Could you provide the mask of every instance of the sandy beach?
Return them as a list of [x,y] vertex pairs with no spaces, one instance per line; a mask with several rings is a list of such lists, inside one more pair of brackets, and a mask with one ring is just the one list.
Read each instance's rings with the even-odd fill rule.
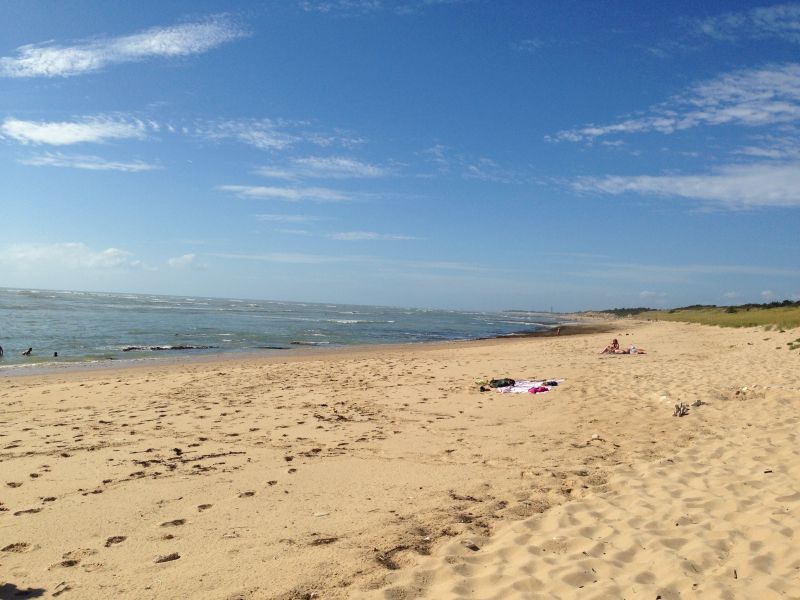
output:
[[[375,348],[302,355],[2,377],[0,390],[0,597],[277,599],[346,598],[800,598],[800,459],[797,441],[800,394],[800,352],[786,347],[799,333],[620,320],[610,324],[610,333]],[[564,379],[558,387],[543,394],[480,392],[474,381],[492,377]],[[613,336],[648,351],[638,356],[598,354]],[[674,404],[699,401],[685,417],[673,417]]]

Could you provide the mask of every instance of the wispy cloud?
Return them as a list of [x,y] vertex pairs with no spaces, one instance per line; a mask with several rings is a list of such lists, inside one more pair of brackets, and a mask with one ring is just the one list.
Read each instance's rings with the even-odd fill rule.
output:
[[570,275],[607,280],[611,280],[656,283],[661,284],[697,281],[718,275],[736,275],[742,277],[776,277],[790,279],[800,279],[800,269],[758,265],[735,265],[697,264],[677,265],[609,262],[600,262],[579,272],[571,272]]
[[293,223],[305,223],[320,220],[320,218],[318,217],[307,215],[295,215],[273,214],[257,214],[255,216],[257,220],[264,222]]
[[493,160],[486,158],[481,158],[464,165],[462,175],[466,179],[473,179],[497,183],[516,183],[517,179],[513,172],[500,166]]
[[399,15],[416,14],[429,7],[464,3],[472,0],[298,0],[298,6],[305,11],[340,16],[357,16],[382,11],[388,11]]
[[282,179],[323,178],[341,179],[354,178],[376,178],[388,176],[394,173],[393,169],[341,156],[323,157],[311,156],[291,159],[288,164],[281,166],[270,165],[257,169],[256,173],[266,177]]
[[396,234],[384,234],[372,232],[355,231],[353,232],[340,232],[331,234],[328,236],[332,239],[343,241],[395,241],[410,240],[417,239],[411,236]]
[[208,255],[214,257],[228,259],[251,261],[273,263],[298,264],[325,264],[363,260],[359,257],[326,256],[322,255],[302,253],[274,253],[256,254],[234,253],[215,253]]
[[544,42],[538,39],[523,39],[511,43],[511,47],[515,50],[526,53],[535,54],[546,45]]
[[610,125],[591,125],[575,129],[561,131],[544,139],[551,141],[590,142],[604,136],[650,132],[654,131],[665,134],[700,126],[736,125],[745,126],[760,126],[800,120],[800,64],[791,63],[782,65],[770,65],[762,68],[736,71],[693,86],[686,92],[650,109],[644,115],[626,119]]
[[245,31],[225,16],[216,15],[205,20],[165,27],[155,27],[132,35],[87,41],[67,46],[53,43],[28,45],[18,48],[16,57],[0,57],[0,76],[20,78],[29,77],[68,77],[99,70],[114,64],[142,61],[160,57],[180,57],[203,53],[223,44],[246,35]]
[[448,175],[458,173],[463,178],[498,183],[517,183],[521,180],[518,175],[510,169],[503,167],[491,158],[470,156],[456,152],[441,143],[417,152],[432,165],[438,175]]
[[734,165],[723,167],[709,174],[694,175],[624,176],[588,177],[580,178],[572,183],[572,188],[579,192],[597,192],[615,195],[630,193],[646,196],[667,197],[680,197],[712,203],[732,209],[767,207],[800,207],[800,163],[780,164],[767,163],[751,165]]
[[58,153],[45,153],[28,158],[20,159],[20,163],[32,166],[43,166],[73,168],[88,170],[134,172],[150,171],[162,168],[158,165],[151,164],[140,161],[123,162],[119,161],[111,161],[95,156],[87,156],[83,155],[69,156]]
[[353,196],[329,188],[317,187],[287,187],[265,186],[223,185],[216,188],[222,191],[232,193],[241,198],[251,199],[278,200],[294,202],[305,200],[324,202],[342,202],[352,200]]
[[68,145],[82,143],[95,143],[118,139],[145,139],[149,126],[141,120],[98,116],[93,116],[74,121],[50,122],[41,122],[20,120],[12,117],[7,117],[0,126],[0,136],[26,144]]
[[4,251],[0,253],[0,262],[10,263],[18,266],[25,265],[43,264],[51,267],[55,266],[70,269],[138,269],[147,267],[130,252],[112,247],[104,250],[94,250],[82,243],[74,242],[49,244],[17,244],[6,247]]
[[326,148],[333,147],[352,148],[364,143],[364,139],[343,130],[319,131],[313,130],[308,122],[264,118],[260,119],[232,119],[207,122],[180,128],[183,133],[204,139],[216,141],[234,140],[263,150],[278,151],[303,144]]
[[794,127],[789,130],[788,135],[768,135],[758,136],[751,139],[751,144],[738,148],[733,151],[734,154],[748,156],[761,159],[790,160],[796,160],[800,161],[800,129]]
[[777,38],[796,43],[800,42],[800,3],[786,3],[771,6],[759,7],[743,12],[732,12],[702,20],[695,24],[698,32],[716,39],[733,41],[744,38]]

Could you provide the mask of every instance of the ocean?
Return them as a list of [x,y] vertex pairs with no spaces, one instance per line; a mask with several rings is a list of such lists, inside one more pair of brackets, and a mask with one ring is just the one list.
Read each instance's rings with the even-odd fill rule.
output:
[[[193,355],[239,353],[278,353],[309,346],[331,348],[359,345],[464,340],[537,332],[560,323],[558,315],[522,311],[492,312],[437,310],[372,306],[284,302],[277,301],[0,288],[0,344],[5,351],[0,363],[0,371],[35,366],[102,363],[108,361],[137,361]],[[30,356],[21,356],[29,348],[33,348]]]

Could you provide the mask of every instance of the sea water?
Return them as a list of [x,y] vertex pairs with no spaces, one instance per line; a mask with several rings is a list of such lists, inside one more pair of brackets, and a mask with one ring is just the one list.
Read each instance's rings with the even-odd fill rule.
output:
[[[358,345],[474,339],[540,331],[560,322],[557,315],[518,311],[500,312],[480,312],[257,300],[17,289],[0,288],[0,344],[5,352],[0,362],[0,371],[31,365],[102,362],[112,360],[135,360],[217,353],[246,352],[272,353],[306,346],[335,347]],[[20,354],[29,348],[34,349],[28,358]]]

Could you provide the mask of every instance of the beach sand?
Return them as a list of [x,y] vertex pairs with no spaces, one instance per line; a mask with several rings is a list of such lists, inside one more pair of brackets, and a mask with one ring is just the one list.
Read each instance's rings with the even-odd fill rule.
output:
[[[253,358],[0,378],[0,597],[277,599],[344,598],[800,598],[800,462],[797,442],[800,395],[800,351],[787,349],[799,330],[785,332],[618,320],[608,333],[378,348],[274,358]],[[561,386],[543,395],[480,392],[474,381],[481,377],[564,378]],[[612,336],[649,351],[637,356],[599,355]],[[680,418],[672,416],[675,403],[704,401]]]

